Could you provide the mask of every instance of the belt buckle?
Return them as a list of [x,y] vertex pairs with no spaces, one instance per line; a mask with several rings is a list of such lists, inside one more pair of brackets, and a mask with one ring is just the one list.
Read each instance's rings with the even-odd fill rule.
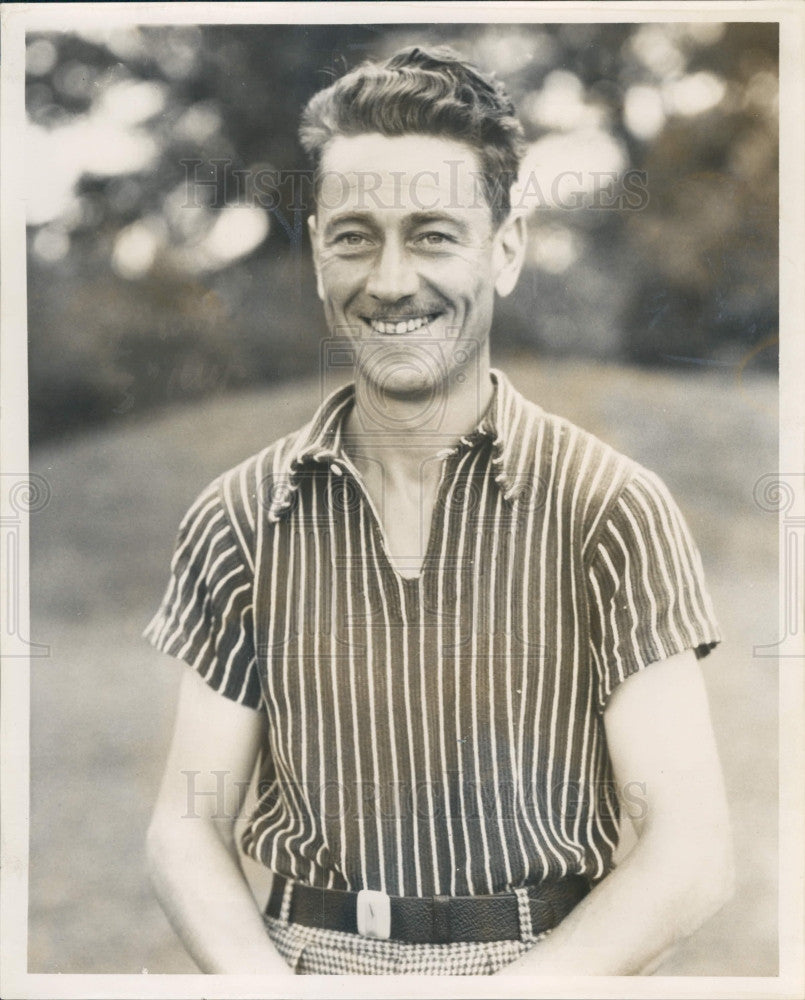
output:
[[391,926],[391,903],[390,896],[384,892],[366,889],[360,889],[357,895],[357,928],[360,935],[371,938],[386,940],[390,938]]

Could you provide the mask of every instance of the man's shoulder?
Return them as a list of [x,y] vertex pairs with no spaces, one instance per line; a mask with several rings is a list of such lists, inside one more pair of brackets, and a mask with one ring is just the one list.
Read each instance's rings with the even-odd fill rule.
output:
[[636,467],[637,463],[606,440],[562,415],[542,410],[541,418],[545,426],[545,435],[548,440],[549,449],[543,448],[543,460],[557,464],[570,461],[571,466],[578,466],[603,463],[606,473],[610,475],[620,471],[627,473]]
[[208,517],[226,516],[237,536],[247,540],[254,532],[255,526],[265,513],[271,510],[272,504],[287,486],[294,457],[310,429],[310,422],[277,439],[219,474],[201,490],[187,514],[186,519],[197,516],[200,510],[208,511]]
[[584,538],[589,539],[636,477],[657,478],[637,462],[594,433],[580,426],[564,416],[546,410],[522,396],[525,431],[521,432],[519,461],[522,471],[519,478],[531,484],[531,494],[538,499],[537,509],[543,510],[548,506],[565,512],[580,529]]
[[269,510],[279,491],[286,489],[294,460],[309,433],[311,424],[309,422],[278,439],[220,474],[214,482],[230,515],[237,515],[240,510],[254,518],[262,510]]
[[529,452],[525,465],[532,482],[532,496],[537,498],[536,510],[549,508],[560,513],[564,521],[580,532],[579,538],[584,552],[593,551],[607,523],[625,518],[639,519],[656,515],[662,524],[673,519],[677,508],[671,492],[661,476],[596,435],[563,416],[549,412],[525,400],[526,410],[532,418],[529,422]]
[[575,485],[579,479],[590,478],[589,486],[600,486],[614,479],[625,480],[641,468],[637,462],[594,433],[580,426],[565,416],[546,410],[521,395],[527,430],[523,436],[525,445],[525,460],[533,471],[542,479],[562,479],[566,486],[569,481]]

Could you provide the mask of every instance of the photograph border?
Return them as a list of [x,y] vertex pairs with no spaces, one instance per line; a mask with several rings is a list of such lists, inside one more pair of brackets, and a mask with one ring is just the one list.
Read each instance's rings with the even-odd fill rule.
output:
[[[126,3],[2,4],[2,54],[0,185],[0,263],[3,279],[0,291],[0,391],[2,395],[0,524],[15,523],[15,546],[1,545],[0,571],[4,592],[4,614],[16,600],[18,632],[12,636],[3,628],[0,748],[2,755],[2,896],[0,900],[0,995],[11,1000],[24,997],[222,997],[430,996],[479,997],[800,997],[805,986],[803,954],[804,803],[805,635],[786,635],[783,608],[787,600],[802,612],[805,600],[805,406],[801,390],[805,368],[805,174],[805,59],[805,5],[795,2],[698,2],[604,3],[466,3]],[[30,667],[18,636],[30,636],[27,515],[12,502],[20,484],[28,484],[27,351],[24,160],[20,153],[24,129],[25,33],[32,30],[68,30],[81,21],[92,24],[271,23],[399,23],[422,22],[510,22],[777,21],[780,27],[780,432],[779,469],[767,471],[795,491],[794,507],[779,512],[780,564],[780,634],[786,650],[780,655],[779,974],[775,977],[547,977],[536,981],[517,977],[384,977],[381,987],[375,977],[283,977],[267,983],[265,977],[169,974],[48,974],[27,972]],[[800,560],[792,569],[781,546],[793,520],[800,526]]]

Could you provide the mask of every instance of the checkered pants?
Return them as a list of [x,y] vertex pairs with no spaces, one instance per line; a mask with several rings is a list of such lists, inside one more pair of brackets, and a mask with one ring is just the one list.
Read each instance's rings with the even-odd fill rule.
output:
[[297,975],[492,975],[515,960],[550,932],[535,937],[532,932],[527,894],[522,890],[515,890],[518,896],[522,939],[487,942],[459,942],[443,944],[418,943],[411,944],[393,940],[378,940],[346,932],[311,927],[268,916],[263,917],[267,932],[278,951]]

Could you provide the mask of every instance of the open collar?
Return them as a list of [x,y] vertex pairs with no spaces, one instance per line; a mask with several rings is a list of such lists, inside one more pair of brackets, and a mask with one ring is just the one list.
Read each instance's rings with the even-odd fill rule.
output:
[[[493,449],[493,463],[497,468],[496,481],[501,487],[506,501],[514,501],[525,488],[530,488],[529,465],[526,446],[529,415],[526,408],[538,409],[524,399],[500,370],[494,368],[489,371],[494,390],[489,405],[476,427],[461,439],[452,451],[471,447],[485,439],[490,441]],[[269,520],[276,521],[290,509],[299,481],[301,469],[307,464],[336,465],[344,459],[342,439],[346,416],[354,404],[355,386],[352,382],[332,392],[320,405],[310,422],[298,431],[278,471],[285,488],[276,490],[269,511]]]

